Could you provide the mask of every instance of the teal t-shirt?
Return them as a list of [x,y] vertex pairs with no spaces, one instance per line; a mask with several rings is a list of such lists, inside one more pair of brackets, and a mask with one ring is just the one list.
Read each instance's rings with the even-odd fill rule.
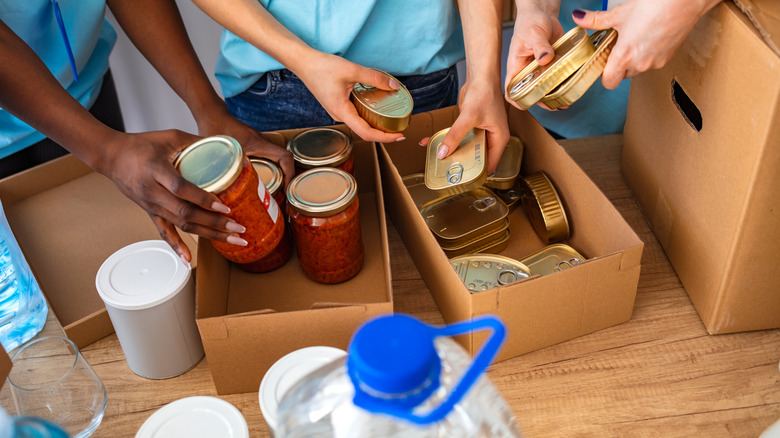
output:
[[[285,27],[314,49],[339,56],[361,65],[379,69],[394,75],[424,74],[450,67],[465,57],[461,23],[454,1],[418,0],[259,0],[262,5]],[[232,97],[246,90],[258,80],[265,72],[284,68],[278,61],[226,30],[220,40],[220,53],[216,64],[215,73],[225,97]]]
[[[58,0],[64,25],[78,71],[78,83],[74,79],[66,47],[56,19],[52,0],[0,0],[0,19],[32,48],[64,88],[86,108],[91,108],[99,93],[103,78],[109,67],[109,56],[117,37],[115,31],[105,18],[105,0]],[[42,140],[45,136],[0,107],[0,159]]]

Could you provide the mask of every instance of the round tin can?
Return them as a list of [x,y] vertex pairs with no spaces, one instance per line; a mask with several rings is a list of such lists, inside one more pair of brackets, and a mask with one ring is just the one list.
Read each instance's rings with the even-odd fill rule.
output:
[[494,189],[511,189],[513,186],[520,172],[524,148],[522,141],[517,136],[510,136],[509,140],[504,150],[494,173],[486,178],[485,186]]
[[585,29],[578,26],[568,32],[552,45],[555,55],[554,59],[543,67],[534,59],[511,79],[507,85],[506,90],[510,98],[514,101],[523,109],[528,109],[539,101],[583,65],[593,53],[595,49]]
[[425,178],[425,185],[430,189],[436,192],[440,197],[449,196],[470,191],[483,185],[486,180],[486,138],[484,129],[474,128],[466,135],[452,154],[442,159],[437,157],[438,150],[450,128],[446,128],[433,135],[430,139],[426,153]]
[[332,167],[340,169],[354,175],[354,159],[352,153],[352,143],[350,137],[345,133],[337,129],[326,127],[320,127],[303,130],[290,139],[287,144],[287,148],[293,155],[297,175],[306,170],[319,167]]
[[506,205],[487,188],[481,187],[471,191],[440,200],[424,208],[420,212],[429,228],[432,232],[441,246],[449,248],[453,248],[472,243],[482,237],[490,235],[500,229],[506,229],[506,220],[508,213]]
[[213,136],[201,140],[185,148],[174,160],[174,165],[180,172],[184,178],[204,190],[216,194],[224,205],[230,208],[228,217],[247,228],[240,236],[248,242],[247,246],[232,245],[226,242],[211,240],[214,247],[226,258],[236,263],[246,263],[253,262],[269,254],[281,239],[284,233],[284,220],[276,202],[263,185],[259,184],[259,178],[250,161],[243,153],[240,145],[235,139],[225,136]]
[[617,39],[617,32],[613,29],[595,31],[589,38],[595,49],[594,53],[590,57],[583,66],[551,92],[540,100],[551,109],[556,109],[560,107],[570,105],[582,97],[585,93],[601,75],[605,67],[609,55]]
[[558,243],[549,245],[534,253],[522,259],[521,262],[527,266],[532,275],[547,275],[568,269],[580,264],[586,260],[582,255],[573,248],[565,244]]
[[540,171],[523,179],[525,186],[522,202],[524,209],[527,214],[534,229],[545,244],[551,243],[567,239],[570,231],[568,220],[561,200],[551,181],[545,173]]
[[501,255],[468,254],[450,259],[451,264],[468,290],[473,293],[488,290],[515,282],[532,275],[528,267],[521,262]]
[[350,98],[355,106],[358,113],[371,126],[384,132],[401,132],[408,126],[413,108],[413,99],[406,87],[390,74],[379,71],[383,74],[395,80],[401,86],[396,90],[384,90],[360,83],[355,84],[351,93]]
[[418,210],[423,208],[440,199],[441,199],[437,193],[431,190],[425,185],[424,180],[425,177],[423,173],[415,173],[403,177],[402,180],[414,203]]

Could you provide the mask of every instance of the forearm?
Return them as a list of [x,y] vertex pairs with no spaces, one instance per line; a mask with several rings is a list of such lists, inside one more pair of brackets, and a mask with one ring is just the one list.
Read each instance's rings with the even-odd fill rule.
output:
[[502,4],[501,0],[459,0],[459,9],[463,28],[466,54],[467,81],[486,81],[495,82],[500,89],[500,75],[501,33],[502,27],[501,18]]
[[[561,1],[559,0],[514,0],[517,11],[517,16],[520,17],[527,11],[533,9],[540,10],[549,16],[557,19],[559,14]],[[504,0],[508,2],[513,0]]]

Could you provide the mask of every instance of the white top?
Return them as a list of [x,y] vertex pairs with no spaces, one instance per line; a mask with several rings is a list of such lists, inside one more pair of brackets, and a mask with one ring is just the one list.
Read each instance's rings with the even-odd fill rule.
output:
[[146,420],[137,433],[135,438],[152,438],[175,437],[200,438],[249,438],[249,433],[247,423],[239,410],[229,403],[219,398],[206,396],[194,396],[177,400],[166,405],[159,409]]
[[156,306],[174,297],[187,283],[191,274],[191,270],[170,247],[167,243],[161,240],[149,240],[134,243],[114,252],[101,266],[96,277],[96,286],[99,294],[106,305],[125,310],[142,310]]

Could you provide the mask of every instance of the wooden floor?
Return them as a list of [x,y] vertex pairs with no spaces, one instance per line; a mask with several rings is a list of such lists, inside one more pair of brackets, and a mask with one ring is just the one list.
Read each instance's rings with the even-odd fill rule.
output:
[[[526,437],[757,437],[771,424],[780,419],[780,329],[727,335],[709,336],[656,239],[650,231],[619,172],[620,135],[561,142],[611,200],[646,244],[634,313],[629,322],[493,365],[487,374],[511,406]],[[83,353],[107,387],[109,399],[106,415],[94,437],[131,437],[155,409],[184,396],[216,395],[206,359],[188,373],[173,379],[154,381],[138,377],[128,369],[115,334],[83,349]],[[444,322],[395,228],[390,225],[389,233],[395,307],[397,311],[411,313],[430,323]],[[239,408],[248,422],[252,438],[270,436],[259,410],[257,392],[221,397]],[[56,330],[56,320],[46,330]]]

